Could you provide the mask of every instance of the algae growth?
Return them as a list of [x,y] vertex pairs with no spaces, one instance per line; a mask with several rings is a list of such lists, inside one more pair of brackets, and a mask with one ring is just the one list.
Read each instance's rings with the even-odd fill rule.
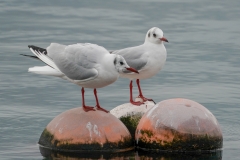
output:
[[213,137],[206,135],[208,134],[201,135],[197,135],[185,133],[181,133],[177,131],[170,128],[166,129],[163,134],[155,133],[153,131],[149,130],[140,130],[139,134],[140,133],[137,145],[138,147],[143,148],[149,150],[158,150],[179,151],[195,151],[200,150],[198,151],[209,150],[214,150],[221,149],[223,145],[223,138],[220,136]]
[[119,118],[125,126],[126,126],[130,133],[134,140],[135,135],[135,132],[138,124],[143,114],[141,113],[137,113],[135,114],[128,114]]
[[39,144],[44,147],[47,148],[54,150],[61,151],[113,151],[113,152],[118,150],[130,148],[133,148],[132,143],[132,139],[130,136],[126,137],[122,137],[118,142],[109,142],[108,139],[105,143],[101,144],[97,142],[90,142],[92,143],[87,142],[83,144],[82,143],[72,144],[71,141],[73,139],[63,140],[59,140],[55,139],[53,134],[51,134],[46,128],[42,133],[42,134],[39,140]]

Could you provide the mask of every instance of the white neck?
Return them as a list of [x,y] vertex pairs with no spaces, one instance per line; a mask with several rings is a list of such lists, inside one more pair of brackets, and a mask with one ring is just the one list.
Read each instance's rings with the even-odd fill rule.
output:
[[105,57],[104,56],[102,60],[103,60],[104,67],[107,68],[114,68],[114,72],[116,70],[114,64],[114,58],[117,56],[114,54],[106,54]]
[[145,39],[145,40],[144,44],[151,45],[163,45],[165,44],[161,41],[158,42],[160,43],[154,43],[149,41]]

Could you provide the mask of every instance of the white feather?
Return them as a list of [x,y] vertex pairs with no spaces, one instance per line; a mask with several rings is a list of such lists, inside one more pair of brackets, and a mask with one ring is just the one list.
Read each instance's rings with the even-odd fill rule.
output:
[[58,71],[57,70],[52,68],[48,66],[34,66],[36,67],[29,68],[28,71],[29,72],[38,74],[52,76],[61,77],[65,76],[62,72]]
[[53,59],[51,59],[43,53],[36,51],[34,51],[31,47],[30,49],[34,55],[35,55],[41,60],[48,65],[52,67],[58,71],[61,71],[59,69],[56,65],[52,60]]

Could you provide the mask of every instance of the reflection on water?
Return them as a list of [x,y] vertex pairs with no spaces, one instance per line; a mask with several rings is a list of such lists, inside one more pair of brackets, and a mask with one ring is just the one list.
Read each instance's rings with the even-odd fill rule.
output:
[[117,153],[107,152],[72,152],[73,153],[67,152],[58,152],[48,149],[40,147],[39,148],[42,155],[43,156],[49,159],[61,159],[66,160],[70,159],[73,160],[90,159],[124,159],[132,157],[136,156],[134,151],[121,152]]
[[169,160],[221,160],[222,158],[222,152],[220,149],[219,151],[206,153],[173,153],[165,152],[157,153],[145,152],[141,151],[141,152],[138,151],[137,159],[152,159]]
[[101,160],[110,159],[125,159],[146,160],[153,160],[157,159],[164,160],[221,160],[222,158],[222,151],[220,150],[215,152],[203,153],[196,153],[194,152],[188,153],[158,152],[147,152],[139,150],[124,152],[117,153],[99,152],[88,152],[74,153],[58,152],[50,150],[45,148],[39,147],[41,153],[45,158],[50,159],[72,160],[97,159],[103,159]]

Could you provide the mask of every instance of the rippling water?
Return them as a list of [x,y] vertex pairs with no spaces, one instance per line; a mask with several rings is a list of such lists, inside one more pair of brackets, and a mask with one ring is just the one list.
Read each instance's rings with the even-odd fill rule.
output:
[[[170,42],[166,46],[168,53],[167,63],[162,71],[153,78],[142,81],[142,85],[145,95],[159,101],[171,98],[180,97],[191,99],[204,105],[216,116],[222,128],[224,139],[224,146],[222,159],[238,159],[240,146],[240,118],[239,113],[240,93],[240,29],[240,1],[236,0],[224,1],[196,1],[185,0],[180,2],[175,0],[158,0],[124,1],[119,2],[111,1],[86,1],[82,2],[73,0],[67,1],[33,1],[1,0],[0,5],[0,103],[0,159],[44,159],[40,154],[37,143],[41,133],[47,124],[57,115],[64,111],[74,107],[80,106],[81,102],[80,88],[63,80],[52,77],[43,76],[27,73],[28,67],[44,65],[39,61],[33,60],[22,57],[18,54],[31,54],[27,47],[31,43],[45,48],[52,42],[67,44],[82,42],[96,43],[110,49],[117,49],[142,44],[148,29],[154,26],[161,28]],[[98,90],[101,105],[108,110],[128,101],[128,79],[119,79],[116,83]],[[92,90],[86,89],[86,100],[89,105],[95,105]]]

